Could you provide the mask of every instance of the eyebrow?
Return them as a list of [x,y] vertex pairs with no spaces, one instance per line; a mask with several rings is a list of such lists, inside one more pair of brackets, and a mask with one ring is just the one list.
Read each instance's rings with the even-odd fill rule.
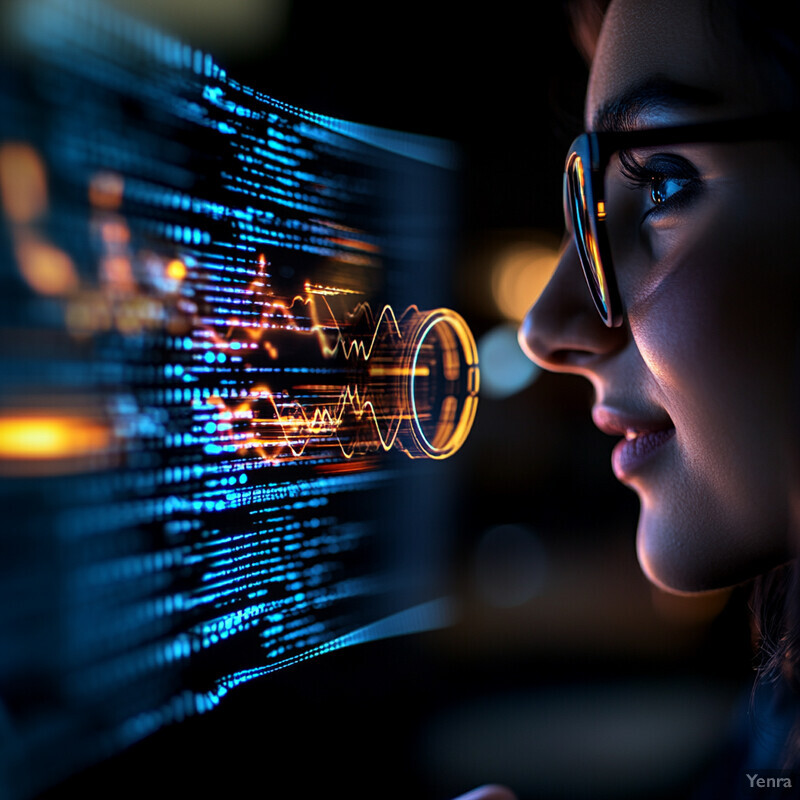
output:
[[722,95],[712,90],[674,81],[669,79],[656,77],[636,85],[606,103],[597,110],[592,121],[592,131],[606,131],[621,132],[634,130],[639,127],[639,121],[646,113],[669,108],[696,108],[713,106],[722,102]]

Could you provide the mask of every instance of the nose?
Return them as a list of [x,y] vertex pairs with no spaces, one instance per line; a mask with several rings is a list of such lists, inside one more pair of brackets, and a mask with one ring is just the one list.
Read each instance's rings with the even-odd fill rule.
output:
[[597,362],[611,355],[624,346],[628,336],[626,324],[615,328],[607,328],[594,306],[583,275],[574,241],[571,237],[565,240],[555,272],[539,298],[527,313],[519,332],[521,347],[531,359],[543,368],[552,371],[588,375]]

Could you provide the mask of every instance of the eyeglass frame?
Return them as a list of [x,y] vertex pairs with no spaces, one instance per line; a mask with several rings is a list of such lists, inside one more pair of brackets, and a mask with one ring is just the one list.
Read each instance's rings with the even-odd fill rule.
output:
[[[611,259],[610,244],[606,228],[605,189],[605,175],[612,156],[621,151],[676,144],[726,143],[775,138],[781,138],[788,126],[790,135],[796,135],[798,114],[793,112],[776,112],[746,118],[695,123],[685,125],[620,131],[585,131],[574,140],[568,151],[563,175],[563,198],[566,227],[571,234],[580,259],[582,270],[595,307],[604,323],[609,328],[622,326],[623,310]],[[583,181],[586,210],[597,252],[599,269],[596,283],[592,277],[593,269],[590,255],[586,251],[586,242],[579,237],[575,220],[576,208],[571,184],[573,164],[588,157],[589,169],[582,172],[587,178]],[[604,303],[599,293],[603,291],[603,284],[608,301]]]

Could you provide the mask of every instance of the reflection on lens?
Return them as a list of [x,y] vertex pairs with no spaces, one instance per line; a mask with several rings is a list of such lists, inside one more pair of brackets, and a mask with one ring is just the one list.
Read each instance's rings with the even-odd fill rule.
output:
[[592,222],[590,207],[592,200],[588,195],[582,158],[574,153],[569,164],[570,177],[568,184],[570,188],[573,225],[580,257],[593,299],[604,319],[608,318],[608,298],[607,285],[601,261],[597,240]]

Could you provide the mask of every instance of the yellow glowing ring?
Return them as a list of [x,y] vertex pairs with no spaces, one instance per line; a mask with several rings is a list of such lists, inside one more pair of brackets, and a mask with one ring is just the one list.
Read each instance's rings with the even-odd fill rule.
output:
[[[427,312],[420,322],[411,345],[412,361],[409,376],[408,393],[412,412],[410,422],[411,432],[416,446],[423,456],[436,459],[444,459],[456,452],[464,443],[472,427],[477,408],[477,398],[479,387],[479,375],[477,346],[468,325],[460,315],[449,309],[441,308]],[[428,335],[438,325],[444,325],[454,336],[461,348],[466,367],[467,394],[458,421],[438,420],[433,443],[421,428],[416,405],[415,395],[418,358],[423,344]]]

